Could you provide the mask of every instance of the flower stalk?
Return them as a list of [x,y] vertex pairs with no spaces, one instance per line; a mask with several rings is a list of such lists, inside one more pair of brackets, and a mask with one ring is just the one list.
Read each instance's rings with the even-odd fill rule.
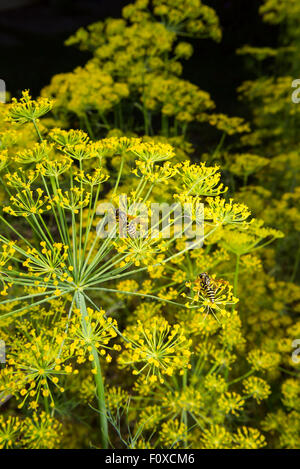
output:
[[[99,413],[100,435],[102,449],[108,449],[108,427],[106,410],[104,386],[100,362],[97,349],[94,344],[90,344],[92,348],[91,353],[93,357],[93,363],[95,371],[94,378],[95,378],[96,390],[98,405]],[[80,309],[82,320],[82,325],[83,331],[86,327],[86,318],[88,317],[86,307],[86,303],[84,295],[79,290],[76,294],[76,306]]]

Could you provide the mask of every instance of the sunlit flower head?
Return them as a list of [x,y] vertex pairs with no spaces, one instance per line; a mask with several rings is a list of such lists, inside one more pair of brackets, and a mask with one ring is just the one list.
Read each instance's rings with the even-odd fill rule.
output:
[[125,351],[119,356],[119,362],[122,367],[133,367],[133,374],[136,375],[143,373],[149,382],[164,381],[165,376],[172,376],[176,371],[183,372],[183,370],[190,367],[189,361],[191,353],[189,350],[191,343],[184,335],[181,330],[179,325],[171,326],[165,319],[155,316],[147,326],[140,321],[138,321],[137,325],[128,327],[124,334],[128,341],[125,346]]
[[29,122],[35,121],[47,113],[53,108],[54,101],[47,98],[41,98],[41,97],[36,100],[32,100],[28,90],[22,92],[22,97],[19,101],[14,98],[12,99],[12,103],[9,108],[9,112],[8,115],[10,120],[17,123],[22,124]]

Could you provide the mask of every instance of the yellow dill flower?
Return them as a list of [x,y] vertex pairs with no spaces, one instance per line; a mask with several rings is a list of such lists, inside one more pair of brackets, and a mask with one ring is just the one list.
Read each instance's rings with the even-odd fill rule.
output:
[[146,167],[152,164],[172,158],[175,156],[174,148],[169,144],[150,142],[141,142],[143,143],[138,143],[129,147],[130,152],[137,156],[146,163]]
[[29,191],[32,184],[38,176],[38,173],[35,171],[27,171],[19,170],[21,171],[16,171],[13,173],[6,173],[7,185],[16,188],[17,190],[22,189],[26,189]]
[[231,447],[232,437],[230,433],[226,429],[226,428],[220,425],[211,425],[210,428],[205,429],[201,434],[200,441],[201,447],[204,449],[227,449]]
[[128,324],[136,323],[137,319],[138,319],[142,321],[143,323],[147,323],[153,316],[158,316],[161,312],[162,305],[160,303],[156,302],[141,302],[137,307],[132,313],[128,319]]
[[283,424],[284,426],[284,422],[286,419],[286,415],[283,409],[281,409],[276,412],[272,413],[268,413],[265,419],[263,420],[262,425],[262,429],[265,431],[270,431],[274,432],[275,430],[279,430],[279,429]]
[[64,130],[57,128],[55,128],[50,130],[49,134],[48,134],[51,139],[62,147],[67,146],[73,147],[79,144],[84,144],[89,143],[90,140],[87,134],[81,130],[74,130],[72,129],[68,130]]
[[197,86],[185,80],[179,78],[175,76],[166,77],[148,74],[147,77],[147,84],[145,92],[146,97],[145,100],[146,107],[153,111],[159,111],[164,115],[169,117],[173,116],[180,125],[191,122],[196,119],[200,120],[203,113],[213,108],[214,104],[209,94],[201,89]]
[[39,414],[35,413],[33,414],[32,418],[28,417],[25,419],[23,427],[23,435],[22,440],[25,448],[36,449],[57,449],[59,446],[63,435],[62,430],[62,426],[60,422],[44,412],[40,412]]
[[83,369],[77,374],[73,374],[72,379],[68,385],[68,390],[70,390],[75,397],[85,404],[89,404],[93,402],[96,392],[96,387],[93,375],[87,369]]
[[262,423],[262,428],[264,431],[271,432],[272,436],[276,434],[276,447],[281,448],[293,449],[298,448],[300,441],[300,431],[299,416],[299,412],[294,411],[287,413],[282,409],[280,409],[276,412],[268,414]]
[[21,124],[29,122],[34,122],[42,116],[49,112],[53,108],[54,101],[47,98],[39,98],[36,100],[32,100],[28,90],[22,92],[22,97],[19,102],[13,97],[12,102],[9,108],[8,117],[11,121]]
[[158,297],[163,299],[170,300],[178,298],[178,290],[174,288],[171,287],[167,289],[166,288],[162,288],[158,294]]
[[234,392],[226,392],[220,396],[218,400],[218,405],[221,411],[222,411],[226,414],[231,414],[236,416],[240,415],[238,414],[243,410],[245,401],[243,399],[240,395]]
[[243,177],[245,182],[247,182],[247,178],[253,173],[257,172],[270,163],[270,160],[266,158],[253,154],[241,154],[233,155],[233,162],[231,157],[231,161],[229,168],[232,173]]
[[26,258],[22,265],[28,269],[28,273],[32,273],[35,277],[44,276],[44,281],[48,282],[52,279],[57,279],[63,282],[65,282],[68,276],[66,272],[65,272],[68,255],[69,246],[58,243],[53,243],[53,245],[48,244],[44,241],[40,241],[40,250],[33,248],[28,248],[26,252]]
[[116,411],[121,408],[127,405],[130,398],[130,397],[126,391],[125,391],[120,387],[113,386],[113,387],[110,386],[107,390],[107,406],[110,412]]
[[76,174],[75,179],[76,181],[85,185],[90,186],[91,190],[96,186],[102,184],[109,179],[109,175],[104,172],[102,168],[97,168],[92,172],[94,173],[83,172],[85,171],[80,171]]
[[248,362],[250,363],[254,370],[266,371],[270,371],[275,369],[279,365],[281,358],[279,353],[273,352],[268,352],[264,350],[256,349],[250,351],[247,358]]
[[214,198],[207,198],[206,200],[209,206],[205,206],[205,218],[206,222],[211,224],[215,226],[220,226],[226,224],[240,225],[244,225],[246,221],[250,215],[250,212],[246,205],[234,203],[232,198],[227,202],[219,197]]
[[153,396],[153,393],[159,390],[160,383],[158,380],[154,380],[150,383],[143,375],[138,375],[134,380],[133,387],[133,391],[139,395],[139,396],[146,397]]
[[202,310],[186,309],[182,309],[176,313],[176,318],[181,325],[184,331],[187,336],[203,336],[203,337],[215,334],[220,326],[213,316],[209,316],[205,317]]
[[19,417],[15,417],[9,416],[6,419],[2,414],[0,417],[0,449],[5,449],[16,448],[20,446],[20,440],[19,442],[20,432],[22,427],[22,423]]
[[182,41],[179,43],[178,43],[174,51],[175,55],[176,56],[182,58],[187,59],[191,57],[193,53],[193,49],[192,45],[186,42]]
[[66,109],[71,113],[75,114],[84,119],[88,110],[94,110],[103,115],[110,110],[129,94],[128,85],[122,82],[115,82],[110,74],[100,68],[94,61],[90,61],[83,67],[77,67],[73,72],[60,74],[53,77],[50,84],[42,90],[42,95],[54,97],[57,109],[62,111]]
[[133,174],[139,177],[143,177],[145,180],[149,181],[153,184],[168,184],[170,178],[174,177],[178,172],[180,166],[172,166],[169,161],[165,163],[161,166],[149,167],[148,164],[142,161],[136,161],[136,168],[132,170]]
[[128,448],[130,449],[149,450],[152,448],[151,442],[147,441],[146,442],[142,436],[140,439],[133,439],[133,441],[129,444]]
[[218,129],[228,134],[228,135],[232,135],[236,133],[240,133],[249,132],[250,130],[249,124],[245,122],[243,118],[235,117],[229,117],[223,114],[213,114],[208,117],[208,122],[209,120],[210,125],[214,126]]
[[120,281],[117,285],[117,289],[121,292],[117,294],[118,297],[123,299],[126,298],[126,294],[124,294],[120,293],[123,291],[130,292],[134,292],[138,291],[139,287],[138,283],[134,280],[127,279],[129,280]]
[[[94,149],[97,154],[99,158],[105,157],[109,155],[112,156],[119,152],[119,154],[122,147],[122,149],[121,153],[123,153],[123,149],[124,143],[123,141],[120,148],[119,138],[115,137],[109,137],[111,138],[106,138],[99,140],[92,145],[94,145]],[[130,145],[132,141],[130,138]],[[127,146],[124,148],[127,149]]]
[[91,193],[84,190],[78,187],[74,186],[67,191],[62,191],[59,187],[56,194],[49,201],[50,206],[55,206],[57,205],[64,209],[69,210],[75,214],[78,214],[80,209],[88,205],[91,195]]
[[209,391],[215,393],[220,394],[224,393],[227,389],[228,386],[224,378],[220,375],[213,373],[212,374],[208,374],[205,376],[204,383],[204,387]]
[[181,446],[183,441],[187,441],[188,437],[188,430],[187,425],[177,419],[173,419],[163,423],[161,428],[160,435],[160,440],[164,447],[171,448],[177,448]]
[[153,405],[143,408],[139,414],[138,419],[137,427],[141,427],[144,430],[152,430],[158,426],[163,417],[162,407],[158,405]]
[[21,401],[18,407],[22,408],[27,400],[31,401],[30,407],[36,408],[43,397],[49,397],[51,405],[55,406],[53,391],[56,390],[63,393],[63,389],[60,384],[61,378],[73,371],[69,364],[73,354],[72,350],[63,346],[64,333],[62,328],[55,327],[51,330],[43,329],[43,324],[41,324],[41,332],[35,331],[29,323],[24,321],[17,324],[18,329],[13,342],[10,346],[7,356],[7,367],[0,371],[0,390],[6,394],[13,394]]
[[197,272],[213,271],[214,266],[220,262],[224,262],[229,261],[230,257],[228,253],[225,249],[221,248],[217,248],[211,253],[206,253],[204,249],[197,249],[193,250],[189,253],[191,258],[196,262]]
[[253,271],[257,272],[262,270],[263,266],[262,265],[262,260],[257,256],[255,256],[250,254],[248,255],[244,255],[241,259],[241,265],[248,271]]
[[290,378],[285,381],[282,385],[282,400],[284,404],[287,408],[294,409],[300,411],[300,385],[298,380],[296,379]]
[[40,143],[36,143],[32,148],[28,149],[22,151],[17,153],[14,159],[15,159],[16,162],[24,164],[37,163],[41,161],[41,160],[45,160],[49,158],[49,155],[52,150],[52,145],[50,145],[44,142]]
[[236,229],[236,227],[230,226],[224,227],[223,230],[221,245],[227,250],[239,256],[244,255],[263,247],[265,243],[271,243],[276,239],[281,238],[284,236],[282,232],[271,228],[265,227],[263,220],[252,219],[250,223],[241,230]]
[[32,217],[38,216],[42,214],[46,211],[50,209],[49,201],[49,197],[44,194],[44,190],[38,188],[35,192],[25,189],[19,192],[14,196],[10,196],[10,201],[11,205],[3,207],[3,211],[13,216]]
[[68,339],[70,346],[75,352],[78,363],[84,363],[87,358],[91,361],[95,360],[92,354],[92,345],[97,349],[99,354],[105,358],[107,362],[110,362],[111,356],[107,354],[107,350],[120,350],[120,346],[116,344],[112,346],[110,344],[111,340],[117,338],[117,321],[112,319],[111,317],[106,317],[106,314],[104,310],[97,311],[87,307],[86,314],[83,320],[80,310],[75,309],[70,324]]
[[[141,138],[123,136],[119,136],[119,137],[112,138],[112,142],[114,139],[115,145],[115,146],[114,150],[115,154],[125,156],[123,155],[127,153],[131,153],[133,148],[138,147],[141,143]],[[108,140],[110,139],[104,139],[104,142]]]
[[178,325],[171,326],[165,319],[158,317],[153,317],[150,321],[147,326],[140,321],[138,321],[136,326],[130,326],[123,332],[128,341],[125,345],[125,349],[118,359],[120,366],[125,367],[134,367],[133,374],[136,375],[142,373],[146,374],[146,378],[149,382],[164,381],[164,375],[171,376],[177,371],[183,372],[184,369],[190,368],[189,361],[191,353],[189,349],[192,342],[186,338]]
[[216,349],[212,348],[210,352],[211,357],[211,362],[218,366],[223,367],[229,370],[232,368],[232,364],[236,361],[237,357],[232,352],[232,351]]
[[196,164],[192,164],[188,161],[185,161],[180,168],[179,174],[183,184],[184,190],[188,191],[188,194],[200,196],[205,196],[209,197],[219,195],[227,190],[220,181],[221,177],[218,166],[210,167],[205,165],[205,163]]
[[[120,262],[121,268],[127,264],[132,263],[136,266],[145,265],[150,267],[158,261],[156,256],[164,250],[164,243],[161,241],[162,235],[154,231],[145,233],[141,230],[144,235],[133,237],[130,236],[121,238],[117,241],[113,243],[119,253],[123,255],[124,259]],[[164,259],[160,256],[160,262]]]
[[98,155],[97,151],[96,151],[94,146],[93,143],[89,143],[83,142],[84,143],[68,144],[66,145],[61,147],[62,151],[70,158],[74,158],[75,160],[82,161],[97,157]]
[[71,164],[71,160],[65,157],[64,157],[59,160],[45,160],[41,163],[37,163],[36,169],[37,173],[43,176],[52,177],[58,178],[61,175],[66,172],[70,168]]
[[149,293],[153,292],[154,286],[152,280],[148,279],[143,282],[141,287],[140,289],[140,293],[149,294]]
[[182,270],[179,269],[179,270],[173,273],[172,278],[173,281],[178,284],[185,282],[187,279],[188,274]]
[[[162,254],[158,254],[155,259],[156,263],[148,266],[147,270],[151,279],[155,279],[162,278],[165,273],[166,273],[165,268],[166,267],[164,263],[163,262],[166,256]],[[147,290],[151,291],[152,290],[151,285],[151,280],[146,280],[143,284],[143,292],[146,292]],[[161,291],[160,289],[160,292],[164,292],[164,291],[163,287]]]
[[14,255],[16,250],[15,245],[16,247],[16,243],[14,241],[6,242],[3,240],[1,240],[0,262],[0,278],[2,283],[6,281],[9,277],[7,271],[11,270],[11,265],[8,265],[7,268],[6,272],[3,272],[3,268],[7,265],[8,262],[10,262]]
[[237,429],[237,432],[233,434],[233,449],[259,449],[263,447],[267,444],[265,437],[256,429],[248,427],[243,426],[243,427]]
[[[4,150],[8,150],[15,145],[19,143],[20,139],[25,139],[25,135],[24,137],[22,130],[21,132],[17,132],[16,129],[10,128],[9,127],[5,129],[6,130],[0,132],[0,137],[1,141],[0,146],[1,152],[4,152]],[[26,133],[26,129],[25,127],[25,132],[23,133]]]
[[165,17],[165,21],[169,24],[176,25],[180,30],[192,33],[199,37],[209,37],[216,41],[220,40],[222,35],[218,18],[214,10],[201,2],[200,0],[193,0],[192,2],[188,0],[181,0],[174,3],[172,0],[153,0],[154,9],[154,13],[159,16]]
[[238,347],[242,351],[246,342],[243,336],[242,327],[242,323],[237,311],[232,311],[230,315],[222,319],[222,328],[220,332],[220,337],[219,339],[222,344],[230,349],[234,347]]
[[261,378],[255,377],[252,376],[244,380],[243,381],[244,391],[247,396],[252,396],[259,404],[263,399],[267,399],[271,393],[271,389],[269,385],[266,381]]
[[180,391],[168,392],[162,396],[161,405],[166,408],[168,412],[171,412],[173,416],[181,415],[182,411],[188,412],[192,415],[197,416],[203,407],[204,405],[204,401],[200,391],[199,391],[193,387],[189,386]]

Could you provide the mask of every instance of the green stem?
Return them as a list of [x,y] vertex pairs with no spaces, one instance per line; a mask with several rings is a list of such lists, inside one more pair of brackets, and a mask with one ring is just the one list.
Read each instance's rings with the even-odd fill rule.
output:
[[[100,435],[101,441],[102,449],[108,449],[108,428],[106,408],[105,399],[105,393],[104,386],[98,352],[94,344],[92,344],[92,348],[91,352],[93,357],[93,363],[96,371],[95,376],[96,391],[97,395],[99,414],[99,418],[101,437]],[[86,318],[87,316],[87,312],[85,299],[84,294],[78,291],[76,294],[76,303],[81,312],[82,318],[82,326],[84,330],[87,326]]]
[[252,369],[248,371],[248,372],[241,376],[227,383],[228,387],[229,386],[242,380],[252,375],[252,374],[256,371]]
[[285,373],[291,376],[298,377],[299,377],[299,373],[295,372],[292,372],[281,367],[278,367],[278,369],[284,373]]
[[87,115],[88,114],[84,113],[84,120],[85,124],[88,134],[91,139],[94,139],[94,134]]
[[[188,428],[188,420],[187,411],[185,410],[183,410],[182,417],[183,423],[185,424],[186,428],[187,430]],[[186,389],[187,385],[187,370],[184,371],[183,380],[183,389]],[[187,431],[184,437],[184,447],[187,448]]]
[[43,139],[41,135],[35,120],[34,118],[32,121],[35,128],[37,134],[40,141],[41,143],[43,140]]
[[124,161],[125,157],[123,152],[121,159],[121,161],[117,178],[113,192],[113,194],[115,194],[118,188],[124,165]]
[[240,260],[240,255],[236,255],[236,263],[234,279],[234,295],[236,298],[237,294],[238,284],[239,268]]
[[219,153],[223,146],[226,136],[226,132],[223,132],[222,136],[219,143],[216,148],[211,158],[211,160],[212,160],[218,157]]
[[102,449],[108,449],[108,427],[106,410],[105,399],[105,392],[100,363],[98,353],[95,347],[92,347],[92,354],[94,358],[94,363],[96,371],[95,377],[95,381],[97,390],[97,395],[99,411],[99,419],[100,423],[101,437]]
[[48,398],[46,395],[44,398],[44,404],[46,413],[49,414],[49,403]]

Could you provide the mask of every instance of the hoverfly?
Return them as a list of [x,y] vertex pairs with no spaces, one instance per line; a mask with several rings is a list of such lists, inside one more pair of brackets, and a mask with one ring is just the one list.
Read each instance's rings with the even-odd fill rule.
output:
[[206,272],[199,274],[199,281],[201,289],[203,289],[212,303],[216,302],[215,301],[215,290],[212,285],[212,282],[207,272]]
[[126,231],[129,235],[131,238],[135,238],[136,234],[136,217],[132,216],[133,215],[128,215],[123,211],[119,209],[115,209],[115,214],[117,223],[119,223],[122,230],[126,229]]
[[213,309],[220,310],[217,303],[216,304],[216,299],[219,294],[222,290],[224,288],[228,285],[228,282],[221,279],[216,280],[213,278],[211,278],[207,272],[204,272],[199,275],[195,281],[195,285],[194,290],[199,297],[202,290],[213,305],[206,305],[207,309],[206,315],[204,319],[205,319],[208,313],[211,312],[217,321],[220,322],[215,313]]

